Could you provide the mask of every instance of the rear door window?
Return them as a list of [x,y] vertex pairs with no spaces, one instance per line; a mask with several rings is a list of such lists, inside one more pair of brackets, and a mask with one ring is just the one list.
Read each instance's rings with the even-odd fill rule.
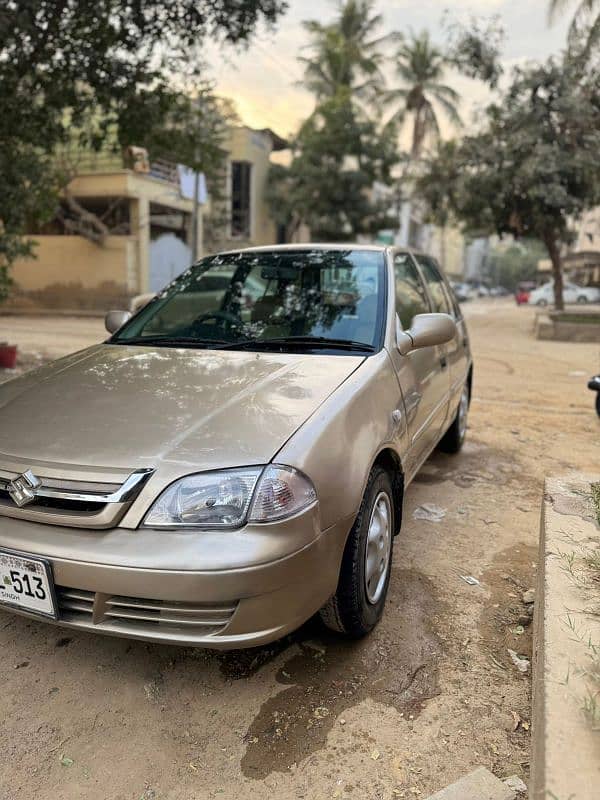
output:
[[404,330],[410,328],[413,318],[418,314],[431,312],[431,310],[425,287],[420,277],[417,269],[409,253],[397,253],[394,258],[396,310]]
[[451,314],[452,310],[451,303],[446,288],[445,283],[433,260],[428,257],[419,255],[415,257],[422,271],[429,289],[429,292],[432,299],[434,312]]

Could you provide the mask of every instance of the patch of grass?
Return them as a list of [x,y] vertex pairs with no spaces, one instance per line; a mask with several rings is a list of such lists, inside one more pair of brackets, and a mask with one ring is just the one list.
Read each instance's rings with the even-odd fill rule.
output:
[[596,313],[557,312],[556,312],[555,311],[554,318],[557,322],[563,322],[580,324],[600,324],[600,314]]

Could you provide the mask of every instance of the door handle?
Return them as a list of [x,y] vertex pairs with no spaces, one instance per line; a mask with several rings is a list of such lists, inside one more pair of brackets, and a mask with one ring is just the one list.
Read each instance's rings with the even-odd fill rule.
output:
[[442,369],[445,369],[447,366],[447,358],[444,356],[443,355],[440,359],[440,364]]

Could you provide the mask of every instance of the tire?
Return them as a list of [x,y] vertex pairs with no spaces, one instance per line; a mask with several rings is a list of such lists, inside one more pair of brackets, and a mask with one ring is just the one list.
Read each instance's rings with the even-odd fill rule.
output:
[[455,418],[438,445],[439,449],[444,452],[454,454],[460,451],[465,441],[467,428],[467,418],[470,401],[470,391],[468,383],[465,383]]
[[[370,474],[359,511],[345,546],[336,592],[319,613],[322,621],[329,628],[352,638],[361,638],[370,632],[378,623],[383,613],[391,574],[392,550],[395,527],[392,480],[383,467],[375,466]],[[385,572],[375,570],[371,581],[367,584],[367,554],[370,530],[372,536],[370,551],[382,556],[380,566],[386,559]],[[386,535],[377,535],[376,525],[383,522],[382,508],[386,508],[388,529]]]
[[600,392],[598,392],[598,393],[596,396],[596,401],[595,405],[596,407],[596,411],[599,417],[600,417]]
[[587,297],[583,295],[582,295],[577,298],[577,303],[580,304],[586,304],[588,301]]
[[536,302],[537,307],[538,306],[543,307],[547,306],[547,302],[545,299],[541,299]]

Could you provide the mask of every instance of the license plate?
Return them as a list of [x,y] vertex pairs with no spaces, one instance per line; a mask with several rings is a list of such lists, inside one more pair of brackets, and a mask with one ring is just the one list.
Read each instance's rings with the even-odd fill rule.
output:
[[0,550],[0,603],[24,610],[56,618],[56,609],[53,582],[49,564],[45,560]]

